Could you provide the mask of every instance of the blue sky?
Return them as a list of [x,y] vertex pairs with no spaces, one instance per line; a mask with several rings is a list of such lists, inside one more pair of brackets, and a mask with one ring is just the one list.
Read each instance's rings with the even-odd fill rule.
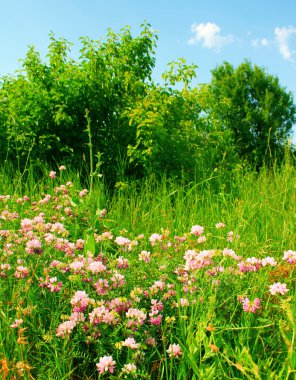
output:
[[0,76],[12,73],[21,66],[19,59],[24,58],[29,45],[34,45],[44,58],[46,54],[49,41],[49,34],[52,30],[57,38],[62,37],[73,43],[72,55],[76,58],[80,46],[78,37],[87,36],[93,39],[104,38],[109,27],[118,33],[125,24],[131,26],[133,35],[137,35],[144,20],[150,23],[153,29],[157,30],[159,39],[156,54],[156,67],[154,73],[155,80],[160,82],[161,74],[166,68],[166,64],[181,57],[186,59],[188,63],[198,64],[197,83],[209,82],[211,75],[211,69],[226,60],[236,66],[246,59],[266,69],[268,73],[278,76],[281,84],[293,93],[296,100],[296,0],[210,0],[206,1],[192,0],[177,1],[173,0],[103,0],[0,0],[0,50],[1,54],[0,65]]

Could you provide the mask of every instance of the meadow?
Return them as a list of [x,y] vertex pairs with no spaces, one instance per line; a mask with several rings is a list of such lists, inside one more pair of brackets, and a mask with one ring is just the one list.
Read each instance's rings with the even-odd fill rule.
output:
[[32,379],[45,380],[148,379],[162,380],[233,379],[291,380],[295,378],[296,368],[295,334],[296,328],[296,275],[296,198],[295,165],[287,159],[282,166],[258,171],[238,170],[223,178],[215,172],[206,179],[197,178],[192,182],[152,177],[137,181],[118,182],[114,191],[109,191],[100,175],[88,184],[82,181],[79,174],[68,167],[45,168],[37,180],[32,168],[23,174],[13,173],[5,167],[0,174],[0,311],[0,377],[4,380]]

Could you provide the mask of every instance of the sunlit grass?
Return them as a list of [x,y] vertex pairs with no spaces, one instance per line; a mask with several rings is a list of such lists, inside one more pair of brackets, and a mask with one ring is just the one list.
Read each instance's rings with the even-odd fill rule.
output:
[[25,173],[16,176],[7,170],[1,172],[0,227],[0,304],[0,376],[4,379],[95,379],[99,378],[122,379],[291,379],[296,375],[295,328],[296,303],[295,290],[296,240],[295,169],[288,163],[280,169],[263,170],[259,173],[239,171],[230,178],[219,177],[184,183],[166,179],[148,178],[141,182],[121,182],[113,192],[106,189],[103,178],[95,178],[92,195],[82,188],[80,174],[66,169],[50,175],[51,167],[37,178],[31,168]]

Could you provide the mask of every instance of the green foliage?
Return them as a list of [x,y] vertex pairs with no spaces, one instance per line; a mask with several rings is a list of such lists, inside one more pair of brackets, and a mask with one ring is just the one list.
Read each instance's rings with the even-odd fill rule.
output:
[[284,145],[289,137],[296,118],[296,109],[292,95],[280,86],[278,78],[268,74],[264,70],[248,62],[244,62],[235,69],[231,64],[226,62],[212,71],[212,80],[207,89],[207,110],[211,118],[221,131],[231,131],[233,143],[240,157],[259,166],[268,158],[282,158]]
[[84,132],[86,127],[85,114],[87,108],[92,125],[93,151],[103,153],[104,169],[108,168],[109,179],[115,174],[117,159],[120,154],[124,156],[128,144],[133,142],[134,135],[129,126],[127,118],[123,116],[126,108],[131,108],[135,101],[145,94],[155,60],[153,56],[157,37],[148,24],[144,24],[139,37],[133,38],[129,28],[125,28],[117,35],[110,30],[105,41],[91,41],[88,37],[81,38],[82,45],[80,59],[76,62],[68,58],[67,54],[70,48],[70,43],[63,39],[57,39],[51,34],[47,63],[43,63],[39,55],[32,46],[23,62],[23,71],[15,77],[3,77],[1,85],[0,96],[2,100],[0,108],[2,140],[2,158],[7,156],[23,165],[30,153],[31,160],[46,159],[80,164],[83,158],[88,157],[88,135]]
[[130,28],[125,26],[118,34],[109,29],[105,40],[92,41],[87,37],[81,37],[80,57],[76,62],[68,56],[72,45],[64,39],[57,39],[51,32],[47,58],[44,63],[35,47],[30,47],[23,62],[22,70],[15,75],[0,78],[0,159],[23,172],[31,162],[40,169],[46,161],[51,165],[71,163],[72,168],[90,176],[90,184],[92,189],[95,175],[103,174],[108,184],[124,183],[127,177],[141,178],[150,174],[159,179],[164,172],[170,177],[207,179],[214,176],[228,177],[229,170],[234,173],[251,164],[260,167],[268,160],[283,159],[284,145],[294,123],[296,110],[291,94],[281,87],[277,78],[267,74],[261,69],[246,62],[235,69],[227,62],[213,70],[213,79],[209,85],[191,86],[196,74],[197,66],[188,64],[182,58],[168,64],[168,68],[163,74],[163,85],[152,82],[152,73],[155,63],[156,34],[148,24],[143,24],[139,37],[132,36]]

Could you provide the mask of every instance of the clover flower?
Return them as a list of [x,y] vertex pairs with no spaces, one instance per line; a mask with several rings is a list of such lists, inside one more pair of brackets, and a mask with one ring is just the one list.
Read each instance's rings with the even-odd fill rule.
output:
[[172,343],[174,344],[170,344],[168,349],[167,352],[168,353],[170,358],[174,357],[178,357],[182,356],[182,351],[180,345],[178,344]]
[[197,225],[193,225],[195,226],[192,226],[190,233],[196,236],[198,236],[202,235],[203,231],[204,231],[204,227]]
[[59,325],[56,331],[56,336],[64,338],[64,337],[69,336],[72,331],[75,327],[77,323],[75,320],[70,320],[64,322]]
[[284,252],[283,260],[287,261],[289,264],[293,264],[296,263],[296,251],[289,250]]
[[242,298],[241,300],[243,308],[243,309],[245,312],[249,312],[255,314],[257,309],[258,311],[260,308],[260,300],[259,298],[255,298],[252,303],[248,298]]
[[104,374],[102,373],[107,372],[113,373],[115,366],[116,362],[113,360],[112,356],[104,356],[99,359],[99,363],[96,364],[96,366],[100,374]]
[[283,295],[289,291],[287,288],[286,284],[283,284],[279,282],[278,282],[269,286],[269,291],[272,295],[279,294]]

